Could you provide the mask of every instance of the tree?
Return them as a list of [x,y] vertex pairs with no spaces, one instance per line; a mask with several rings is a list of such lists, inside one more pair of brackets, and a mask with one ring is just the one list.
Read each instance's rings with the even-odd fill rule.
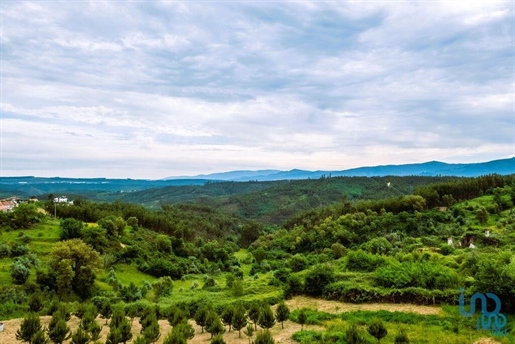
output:
[[233,316],[231,323],[233,328],[239,332],[239,338],[241,338],[241,329],[245,327],[247,324],[247,318],[245,314],[245,310],[243,306],[239,305],[234,309]]
[[477,209],[476,213],[476,217],[479,223],[479,224],[484,225],[488,222],[489,214],[487,210],[483,207],[481,207]]
[[111,328],[109,333],[108,334],[106,342],[106,344],[118,344],[122,342],[122,336],[120,330],[117,328]]
[[46,344],[49,342],[45,335],[44,331],[43,330],[39,330],[31,337],[30,344]]
[[224,340],[222,335],[216,335],[216,336],[212,338],[210,343],[213,344],[226,344],[225,340]]
[[304,309],[301,309],[298,315],[297,319],[299,324],[301,324],[301,332],[303,329],[303,325],[306,324],[307,320],[307,315]]
[[[149,344],[149,342],[147,338],[143,336],[139,336],[131,343],[134,344]],[[163,343],[164,344],[171,344],[173,343]],[[184,343],[178,343],[177,344],[182,344]],[[172,344],[176,344],[176,343],[174,343]]]
[[125,318],[125,315],[124,310],[122,307],[118,306],[116,306],[113,311],[109,325],[109,326],[111,329],[120,327],[121,324]]
[[65,319],[60,311],[53,312],[52,318],[49,324],[48,329],[48,335],[51,340],[56,344],[61,344],[63,341],[68,340],[71,336],[70,328],[67,324]]
[[112,334],[111,339],[111,344],[116,344],[117,341],[125,343],[132,338],[131,325],[129,321],[125,316],[124,308],[118,306],[114,311],[109,325],[111,329]]
[[129,217],[126,222],[126,224],[132,228],[134,230],[136,230],[138,227],[138,218],[136,217]]
[[101,303],[99,311],[101,316],[106,320],[106,324],[105,322],[106,326],[108,322],[109,317],[110,318],[113,311],[111,304],[109,300],[110,299],[106,299]]
[[156,301],[157,300],[161,297],[163,297],[170,296],[173,288],[173,284],[172,279],[168,276],[163,276],[165,277],[160,277],[155,283],[154,281],[153,288]]
[[129,321],[126,317],[123,317],[123,319],[117,328],[120,332],[121,337],[121,341],[125,344],[128,341],[133,337],[131,330],[132,329],[131,325]]
[[93,341],[97,341],[100,337],[101,329],[102,331],[102,326],[100,326],[96,320],[93,320],[87,329],[89,332],[91,336],[91,340]]
[[123,220],[123,218],[115,216],[116,215],[110,215],[101,219],[97,222],[99,226],[106,229],[108,237],[109,236],[117,236],[122,234],[125,228],[126,224],[125,220]]
[[223,321],[223,324],[228,326],[228,330],[230,333],[233,318],[235,311],[234,307],[230,305],[226,307],[221,316]]
[[240,297],[244,295],[244,287],[243,280],[241,279],[235,279],[232,285],[232,291],[235,297]]
[[82,237],[82,230],[84,226],[83,222],[75,219],[73,218],[67,218],[63,220],[62,220],[60,224],[61,233],[60,235],[60,239],[62,240],[66,240],[80,238]]
[[208,316],[208,320],[210,317],[213,321],[207,321],[211,323],[207,326],[206,331],[210,333],[212,338],[217,335],[221,334],[225,332],[225,329],[217,314],[213,312]]
[[16,261],[10,266],[11,273],[10,273],[14,283],[17,284],[24,284],[27,280],[30,274],[30,269],[24,264],[20,261]]
[[172,306],[168,311],[167,319],[171,326],[175,326],[184,321],[187,321],[188,316],[187,311],[179,307],[174,307]]
[[90,338],[90,337],[86,331],[80,326],[79,327],[76,332],[72,334],[71,340],[71,344],[86,344],[89,342]]
[[37,292],[30,297],[29,302],[29,308],[30,312],[36,312],[36,313],[43,309],[43,302],[42,298],[41,293]]
[[12,213],[12,217],[11,226],[14,228],[29,228],[36,223],[40,222],[43,217],[43,214],[39,212],[37,206],[32,203],[21,203],[16,207],[15,207]]
[[265,305],[261,310],[260,315],[258,321],[258,325],[267,330],[271,328],[275,325],[275,320],[274,315],[269,305]]
[[184,320],[173,327],[171,332],[167,336],[164,340],[163,344],[187,344],[187,340],[194,338],[194,330],[192,326],[185,320]]
[[30,342],[33,335],[42,329],[39,316],[35,313],[31,313],[25,318],[24,318],[20,326],[16,333],[16,339],[23,342]]
[[258,264],[262,264],[260,263],[267,258],[268,254],[262,247],[259,247],[259,248],[253,251],[252,254],[254,258]]
[[50,258],[50,266],[57,274],[58,279],[63,272],[63,267],[61,262],[64,261],[70,266],[73,272],[73,277],[71,283],[72,289],[80,296],[84,298],[90,296],[92,287],[94,283],[95,279],[94,271],[101,268],[101,261],[99,253],[83,242],[79,239],[73,239],[57,243],[51,253]]
[[288,307],[284,302],[280,302],[277,307],[276,312],[276,318],[278,322],[281,322],[282,329],[284,329],[284,321],[288,320],[290,312],[289,308]]
[[206,323],[207,317],[210,311],[210,307],[206,305],[204,305],[200,307],[199,308],[195,314],[194,317],[195,322],[201,327],[202,334],[204,331],[204,326],[206,326]]
[[251,339],[254,333],[254,328],[252,324],[250,323],[248,323],[248,324],[244,332],[244,333],[249,339],[249,344],[251,344]]
[[259,304],[255,303],[252,303],[249,308],[248,311],[248,315],[254,324],[254,328],[256,332],[257,330],[257,323],[260,316],[260,309]]
[[315,267],[308,272],[305,279],[305,283],[304,290],[306,294],[313,296],[321,296],[326,286],[334,281],[334,274],[332,268],[329,266],[319,266]]
[[381,339],[387,335],[387,331],[382,321],[381,320],[376,318],[371,321],[367,328],[368,332],[380,342]]
[[70,259],[64,259],[57,263],[57,271],[56,269],[57,276],[56,280],[57,284],[59,300],[61,300],[63,296],[67,295],[72,289],[72,284],[74,273],[72,267],[72,263]]
[[95,250],[101,253],[103,253],[105,249],[109,243],[107,237],[107,233],[106,229],[101,227],[95,226],[87,226],[82,229],[82,239],[85,243],[89,245]]
[[148,317],[149,325],[145,327],[144,326],[143,333],[144,337],[145,337],[150,341],[148,342],[154,343],[158,340],[161,334],[160,333],[159,325],[157,320],[156,315],[153,311]]
[[256,339],[254,342],[254,344],[275,344],[275,340],[273,338],[271,334],[268,330],[264,330],[257,333]]

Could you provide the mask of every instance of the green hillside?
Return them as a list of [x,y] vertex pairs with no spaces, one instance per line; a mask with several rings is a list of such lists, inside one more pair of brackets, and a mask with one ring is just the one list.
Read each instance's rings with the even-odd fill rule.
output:
[[[56,205],[57,220],[42,209],[54,210],[52,203],[21,204],[13,213],[0,213],[0,319],[24,317],[32,310],[40,314],[52,314],[60,307],[80,315],[84,307],[115,321],[115,314],[108,313],[106,307],[121,309],[129,316],[146,316],[150,313],[177,326],[187,318],[203,323],[197,316],[205,309],[220,320],[233,307],[243,309],[249,320],[263,328],[271,324],[274,337],[284,333],[280,324],[252,318],[254,308],[265,315],[270,304],[274,305],[284,299],[292,310],[284,327],[306,324],[317,330],[295,330],[292,337],[301,343],[318,342],[348,343],[351,336],[360,337],[366,343],[376,341],[368,331],[373,326],[384,327],[388,333],[380,342],[393,344],[403,328],[410,340],[417,343],[469,343],[483,337],[492,337],[502,343],[511,343],[515,338],[512,329],[515,322],[515,254],[515,185],[513,176],[502,177],[493,175],[477,178],[442,181],[433,185],[412,186],[410,194],[375,200],[341,200],[333,205],[311,209],[288,219],[284,227],[266,227],[203,205],[193,204],[166,205],[157,211],[133,204],[118,202],[109,203],[77,202],[73,205]],[[463,295],[467,311],[473,293],[495,293],[502,304],[500,311],[508,319],[499,332],[475,329],[479,313],[466,318],[459,312],[460,288],[464,288]],[[437,307],[432,314],[392,311],[396,303]],[[312,308],[304,309],[303,297],[338,301],[332,310]],[[351,310],[339,311],[346,303],[386,305],[381,311]],[[390,185],[409,185],[409,177],[403,184],[394,180]],[[204,338],[196,327],[195,338]],[[317,180],[321,189],[329,184]],[[422,335],[424,329],[433,337]]]

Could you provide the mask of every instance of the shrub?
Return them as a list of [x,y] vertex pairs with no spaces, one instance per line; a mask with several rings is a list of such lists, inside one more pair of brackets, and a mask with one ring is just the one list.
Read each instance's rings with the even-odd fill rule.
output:
[[24,284],[28,278],[30,274],[30,269],[22,263],[18,261],[15,261],[11,266],[11,276],[15,284]]
[[397,335],[395,337],[394,343],[397,344],[409,344],[409,339],[405,330],[406,329],[401,329]]
[[292,337],[295,341],[303,343],[305,342],[309,343],[314,342],[321,342],[322,338],[322,333],[317,331],[305,330],[307,331],[301,331],[295,332],[292,336]]
[[373,271],[377,268],[385,263],[385,259],[383,257],[376,255],[367,253],[361,250],[357,250],[359,251],[354,251],[350,252],[347,256],[347,262],[346,269],[353,271],[364,271],[369,272]]
[[330,266],[326,265],[327,266],[317,266],[310,270],[307,274],[305,279],[304,292],[308,295],[314,296],[318,296],[322,295],[326,286],[335,280],[334,273]]
[[372,320],[370,324],[368,325],[367,330],[369,333],[379,341],[384,337],[387,335],[387,331],[382,321],[381,320],[376,318]]

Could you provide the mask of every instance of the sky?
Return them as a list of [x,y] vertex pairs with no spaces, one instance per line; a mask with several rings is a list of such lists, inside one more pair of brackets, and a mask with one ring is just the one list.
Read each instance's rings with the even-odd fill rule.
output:
[[515,156],[515,50],[514,1],[358,1],[37,1],[3,0],[0,4],[0,176],[89,177],[157,179],[166,177],[237,170],[279,169],[340,170],[363,166],[412,163],[436,160],[451,163],[481,162]]

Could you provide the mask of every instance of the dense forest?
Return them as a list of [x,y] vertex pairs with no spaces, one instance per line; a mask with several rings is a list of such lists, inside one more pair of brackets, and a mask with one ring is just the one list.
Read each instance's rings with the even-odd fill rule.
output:
[[[488,175],[475,178],[391,177],[357,178],[341,177],[307,181],[273,182],[266,189],[255,183],[213,183],[204,187],[217,197],[192,197],[188,203],[166,202],[168,192],[171,198],[177,189],[169,188],[146,190],[145,199],[159,196],[160,208],[151,208],[124,200],[101,202],[78,198],[71,204],[54,203],[53,197],[37,202],[22,203],[11,212],[0,213],[0,319],[9,324],[8,319],[23,318],[15,335],[18,342],[37,343],[167,343],[186,343],[199,339],[213,343],[236,342],[272,343],[289,328],[301,326],[289,336],[301,343],[438,343],[470,343],[487,336],[503,343],[514,342],[515,308],[515,176]],[[505,323],[499,323],[497,315],[486,324],[478,312],[474,315],[469,301],[473,295],[492,295],[498,297]],[[434,314],[393,311],[393,304],[410,304],[435,310]],[[324,300],[337,306],[331,309],[303,307],[301,300]],[[348,304],[373,304],[378,310],[338,311]],[[465,317],[461,299],[471,311]],[[39,317],[43,315],[51,316],[43,326]],[[193,195],[201,186],[187,186]],[[165,332],[163,321],[169,326]]]

